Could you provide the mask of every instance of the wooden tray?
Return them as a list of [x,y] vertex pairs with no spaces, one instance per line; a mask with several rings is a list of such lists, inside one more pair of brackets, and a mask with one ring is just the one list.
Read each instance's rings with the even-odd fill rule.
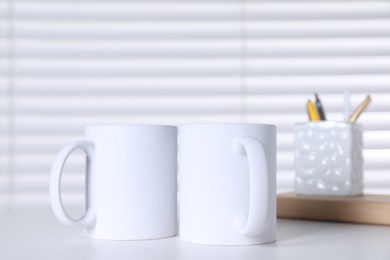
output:
[[357,197],[322,197],[301,195],[297,195],[294,193],[286,193],[277,195],[277,216],[280,218],[287,218],[313,220],[345,222],[370,224],[385,225],[390,225],[390,196],[386,195],[365,195]]

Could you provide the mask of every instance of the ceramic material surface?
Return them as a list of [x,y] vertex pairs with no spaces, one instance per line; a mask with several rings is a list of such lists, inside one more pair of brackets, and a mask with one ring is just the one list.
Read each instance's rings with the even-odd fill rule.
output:
[[298,124],[295,125],[295,170],[296,174],[295,183],[295,190],[297,194],[318,195],[353,196],[362,195],[363,187],[363,159],[362,150],[363,146],[362,135],[362,125],[342,122],[314,122]]
[[[152,126],[128,125],[126,126],[95,126],[87,127],[85,131],[85,140],[71,143],[64,147],[59,153],[53,165],[50,178],[50,195],[52,208],[58,219],[66,225],[86,227],[87,235],[95,238],[121,240],[134,240],[153,239],[174,236],[176,232],[177,208],[177,128],[168,126]],[[78,220],[70,218],[65,211],[61,201],[60,186],[62,170],[68,156],[76,149],[82,149],[87,154],[87,197],[87,210],[84,216]]]
[[187,242],[211,245],[246,245],[268,243],[275,240],[276,226],[276,127],[271,125],[229,124],[205,124],[203,125],[187,125],[179,127],[179,188],[180,210],[180,240]]

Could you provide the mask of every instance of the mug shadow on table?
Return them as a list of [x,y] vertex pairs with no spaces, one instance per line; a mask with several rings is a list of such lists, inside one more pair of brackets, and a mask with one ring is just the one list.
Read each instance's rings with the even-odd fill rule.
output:
[[332,228],[329,223],[325,222],[311,221],[306,221],[283,219],[278,219],[277,234],[277,239],[275,243],[272,243],[268,246],[289,246],[300,245],[314,242],[323,239],[321,235],[328,232],[332,232]]

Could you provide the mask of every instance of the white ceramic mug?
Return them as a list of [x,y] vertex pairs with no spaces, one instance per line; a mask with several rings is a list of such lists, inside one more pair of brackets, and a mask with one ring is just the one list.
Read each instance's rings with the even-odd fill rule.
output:
[[201,124],[197,125],[184,125],[179,128],[179,168],[180,238],[184,241],[198,244],[217,245],[247,245],[274,242],[276,235],[276,127],[272,125],[258,124]]
[[[109,126],[90,126],[85,128],[85,136],[86,140],[73,142],[64,147],[59,153],[52,168],[50,179],[50,196],[52,208],[58,219],[66,225],[86,227],[86,232],[88,236],[95,238],[121,240],[137,240],[162,238],[176,235],[177,207],[177,128],[173,126],[129,125],[113,125]],[[67,158],[76,149],[82,149],[87,155],[86,169],[87,173],[87,209],[85,215],[80,219],[76,220],[69,217],[63,206],[60,191],[60,186],[62,171]]]

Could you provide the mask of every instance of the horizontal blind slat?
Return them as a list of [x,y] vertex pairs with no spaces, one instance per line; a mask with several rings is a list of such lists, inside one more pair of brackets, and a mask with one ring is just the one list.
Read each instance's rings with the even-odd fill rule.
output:
[[[95,78],[88,77],[78,78],[63,77],[59,78],[37,77],[15,77],[15,94],[18,96],[82,96],[86,97],[103,96],[143,95],[154,96],[194,95],[236,95],[240,93],[239,87],[240,81],[239,77],[230,75],[221,77],[212,76],[202,77],[152,77],[137,77]],[[6,82],[5,77],[0,77],[0,83]],[[0,88],[0,94],[4,94],[5,89]]]
[[[14,105],[14,113],[24,115],[37,115],[41,116],[52,115],[63,115],[70,116],[92,115],[96,114],[103,115],[115,114],[119,115],[126,114],[155,114],[157,110],[159,114],[163,114],[186,113],[233,113],[239,110],[241,104],[239,99],[234,96],[228,95],[221,95],[217,97],[211,96],[198,96],[177,95],[164,97],[154,96],[150,97],[130,96],[122,97],[118,96],[110,97],[55,97],[51,98],[34,96],[32,97],[24,96],[18,97]],[[247,113],[296,113],[298,112],[305,113],[308,95],[296,95],[292,96],[279,94],[280,95],[252,95],[245,98]],[[338,94],[321,94],[321,98],[325,112],[343,112],[344,96],[340,93]],[[368,111],[373,112],[390,111],[390,93],[381,93],[377,94],[371,94],[372,102],[368,108]],[[351,96],[350,100],[352,108],[357,107],[360,102],[365,98],[365,95],[356,94]],[[274,103],[276,99],[279,103]]]
[[[101,38],[122,39],[137,39],[202,38],[213,39],[224,38],[239,38],[241,34],[241,25],[239,21],[211,21],[207,22],[203,21],[189,22],[184,21],[180,23],[172,21],[168,22],[164,21],[154,22],[105,22],[93,21],[73,22],[69,21],[65,22],[53,21],[49,23],[45,21],[25,21],[19,20],[14,22],[14,37],[19,38],[69,39],[97,39]],[[390,19],[384,19],[366,20],[358,19],[354,20],[311,21],[309,24],[307,21],[282,21],[254,22],[248,21],[245,26],[247,38],[265,37],[272,38],[290,38],[357,37],[390,37]],[[4,28],[0,28],[0,35],[2,35]]]
[[[108,78],[102,77],[86,77],[80,78],[60,77],[56,78],[40,77],[16,77],[14,80],[15,87],[14,92],[16,96],[82,96],[86,97],[105,96],[121,96],[126,95],[137,96],[141,96],[145,95],[149,96],[212,95],[239,95],[240,91],[241,82],[239,77],[226,75],[218,77],[214,76],[200,77],[136,77],[112,77]],[[249,76],[245,78],[247,95],[272,94],[278,94],[280,93],[292,95],[301,94],[310,94],[314,92],[323,93],[335,93],[339,94],[344,90],[349,90],[353,93],[365,93],[369,90],[370,93],[388,93],[390,84],[390,75],[361,75],[316,75],[276,76]],[[6,77],[0,75],[0,94],[5,94],[6,89],[4,86],[8,85],[8,81]],[[108,92],[107,86],[110,87]]]
[[146,76],[159,75],[163,76],[188,75],[217,75],[238,74],[240,70],[240,59],[184,59],[186,60],[178,59],[161,60],[157,59],[142,59],[120,60],[111,59],[104,62],[98,62],[91,60],[84,60],[80,59],[74,60],[59,60],[23,59],[15,59],[15,65],[16,67],[15,72],[16,76],[29,76],[34,75],[49,76],[76,76],[83,77],[92,75],[95,76]]
[[[157,41],[153,40],[136,40],[112,41],[108,40],[92,41],[31,40],[20,39],[14,42],[14,57],[19,58],[48,58],[53,59],[60,58],[73,59],[71,58],[109,59],[116,58],[120,59],[137,58],[194,58],[211,57],[215,58],[222,57],[240,57],[241,53],[241,43],[239,39],[234,40],[222,39],[218,40],[212,39],[198,40],[194,39],[190,40],[186,39]],[[378,38],[374,39],[366,38],[340,39],[289,39],[287,40],[275,39],[250,40],[246,41],[246,55],[253,57],[280,57],[357,56],[371,56],[390,55],[390,38]],[[7,50],[8,42],[4,39],[0,41],[0,57],[7,55]]]
[[167,114],[199,114],[203,113],[207,114],[220,113],[234,113],[240,110],[240,102],[235,96],[219,97],[197,97],[180,96],[172,98],[143,98],[119,97],[112,99],[100,98],[72,98],[72,100],[59,98],[50,99],[44,98],[36,98],[32,100],[31,98],[19,98],[15,106],[15,114],[33,114],[41,116],[50,115],[71,115],[75,116],[90,115],[92,116],[97,114],[101,116],[108,115],[119,115],[126,114],[141,115],[146,114],[155,115],[156,113],[160,115]]
[[[78,134],[68,135],[49,134],[44,135],[24,134],[18,135],[15,139],[14,149],[21,155],[38,154],[56,154],[62,146],[75,140],[84,139],[82,128]],[[364,131],[363,138],[364,136],[364,149],[390,149],[390,133],[387,131]],[[277,135],[277,150],[282,152],[291,151],[294,145],[294,137],[293,133],[283,132],[279,132]],[[5,137],[0,139],[0,153],[7,153],[7,141]]]
[[17,2],[15,6],[15,15],[16,19],[61,20],[59,19],[84,20],[162,20],[167,19],[172,20],[211,19],[237,19],[239,15],[237,3],[183,3],[168,2],[164,4],[154,3],[155,4],[129,3],[110,3],[104,2],[98,5],[91,3],[59,3],[49,4],[42,2]]
[[[93,19],[106,20],[137,19],[144,20],[179,19],[177,20],[204,19],[214,20],[217,19],[239,19],[239,1],[234,1],[214,2],[210,1],[206,2],[190,2],[184,3],[173,1],[166,1],[163,3],[147,3],[137,2],[133,3],[101,2],[98,6],[92,2],[79,2],[75,3],[62,1],[53,3],[38,1],[17,1],[14,6],[16,19],[39,19],[56,20],[63,19],[82,20]],[[284,2],[252,2],[248,1],[246,3],[246,15],[247,19],[333,19],[370,18],[387,17],[390,10],[390,4],[385,2],[370,2],[366,1],[356,2],[354,4],[339,2],[315,2],[317,3],[295,1],[294,3]]]
[[[55,132],[59,134],[69,134],[80,133],[86,125],[103,124],[124,124],[128,123],[153,124],[174,124],[197,123],[225,123],[240,122],[240,114],[238,110],[237,113],[203,114],[191,114],[187,115],[183,114],[160,116],[156,115],[131,115],[115,116],[111,115],[98,117],[84,116],[77,117],[71,116],[64,116],[60,118],[53,116],[36,116],[31,115],[25,116],[19,116],[15,118],[15,134],[22,134],[29,133],[32,135],[36,134],[43,135]],[[258,123],[265,122],[277,125],[279,131],[292,131],[294,123],[299,122],[307,122],[307,114],[303,113],[279,114],[250,114],[246,115],[246,122],[251,123]],[[359,118],[359,122],[365,125],[365,130],[386,130],[390,129],[390,120],[384,120],[384,118],[388,118],[389,112],[366,112]],[[329,120],[343,120],[343,113],[328,113]]]
[[299,75],[279,77],[275,76],[261,77],[250,76],[245,78],[248,95],[255,94],[280,93],[289,94],[314,93],[312,92],[325,93],[340,93],[345,90],[349,90],[353,94],[354,92],[363,93],[367,93],[368,90],[371,93],[389,92],[390,75],[386,74],[382,75],[370,75],[363,73],[357,75]]
[[[208,76],[229,75],[241,75],[241,64],[240,59],[170,59],[166,60],[158,59],[136,59],[126,60],[110,59],[100,63],[92,60],[84,59],[75,59],[70,61],[66,59],[60,60],[24,59],[15,59],[15,76],[49,76],[47,77],[65,76],[81,77],[90,76],[172,76],[176,75],[181,76],[210,75]],[[298,58],[286,58],[274,59],[268,58],[256,59],[257,58],[247,59],[246,66],[246,75],[324,75],[363,74],[390,74],[390,56],[388,57],[366,57]]]
[[[246,97],[247,111],[249,113],[295,113],[301,111],[302,113],[306,113],[306,104],[309,98],[315,98],[310,95],[281,95],[253,95]],[[326,94],[320,93],[323,107],[325,112],[342,112],[344,108],[344,97],[342,93],[334,94]],[[390,111],[390,93],[381,93],[375,94],[370,94],[372,101],[366,111],[375,112]],[[362,101],[367,96],[364,94],[352,94],[350,97],[351,113]],[[278,103],[274,102],[278,99]]]

